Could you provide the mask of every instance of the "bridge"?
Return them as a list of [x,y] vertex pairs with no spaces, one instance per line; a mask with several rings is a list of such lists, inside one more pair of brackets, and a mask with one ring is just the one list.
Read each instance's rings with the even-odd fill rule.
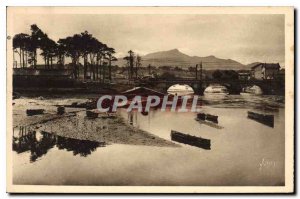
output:
[[248,80],[232,79],[206,79],[204,80],[188,78],[165,79],[153,79],[145,81],[139,81],[135,83],[142,85],[161,89],[165,91],[171,86],[175,84],[186,84],[192,87],[197,94],[202,94],[205,88],[212,84],[219,84],[227,87],[231,94],[239,94],[244,87],[249,86],[256,85],[262,88],[263,92],[266,94],[271,94],[284,93],[284,86],[285,88],[284,80],[280,79],[261,80],[253,79]]

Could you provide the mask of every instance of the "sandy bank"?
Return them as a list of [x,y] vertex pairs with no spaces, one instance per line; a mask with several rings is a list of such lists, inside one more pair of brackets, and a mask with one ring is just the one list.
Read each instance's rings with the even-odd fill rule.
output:
[[46,113],[42,115],[27,116],[25,107],[14,106],[13,115],[13,125],[15,129],[21,126],[26,126],[30,129],[44,131],[61,136],[83,140],[87,140],[101,142],[108,144],[118,143],[119,144],[142,145],[148,146],[169,147],[178,147],[179,145],[167,140],[161,138],[150,133],[134,127],[128,124],[118,115],[114,118],[104,118],[88,119],[85,115],[85,109],[66,108],[66,113],[63,115],[56,115],[56,106],[45,107]]

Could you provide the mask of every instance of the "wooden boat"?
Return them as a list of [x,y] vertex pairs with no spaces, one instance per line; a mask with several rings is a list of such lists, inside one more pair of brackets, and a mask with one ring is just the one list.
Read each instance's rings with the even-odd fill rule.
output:
[[99,118],[103,118],[104,119],[109,118],[113,118],[117,117],[117,113],[115,112],[101,112],[103,113],[99,113]]
[[171,130],[171,140],[182,143],[190,145],[209,150],[211,149],[211,143],[209,139],[205,139],[200,137],[193,136],[188,134],[184,134],[173,130]]
[[27,109],[26,112],[27,115],[30,116],[41,114],[43,114],[45,110],[43,109]]
[[86,116],[89,118],[97,118],[98,117],[98,113],[90,110],[86,110]]
[[57,114],[61,115],[65,113],[65,107],[61,106],[60,106],[58,107],[57,108]]
[[202,120],[204,121],[206,118],[206,114],[204,113],[198,113],[197,115],[197,119]]
[[248,111],[248,118],[252,119],[265,125],[272,127],[274,127],[274,115],[269,115],[265,114],[257,113],[250,111]]
[[206,120],[216,123],[218,123],[218,116],[210,115],[211,114],[206,114]]
[[205,121],[203,120],[207,120],[212,122],[217,123],[218,123],[218,116],[214,116],[214,115],[202,113],[198,113],[197,115],[197,119]]

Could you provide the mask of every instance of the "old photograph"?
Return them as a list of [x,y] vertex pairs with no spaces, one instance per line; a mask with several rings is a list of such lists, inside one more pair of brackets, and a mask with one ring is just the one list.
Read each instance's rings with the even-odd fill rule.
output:
[[160,193],[261,192],[282,193],[293,192],[294,186],[294,13],[293,7],[205,7],[53,7],[7,7],[7,171],[8,192],[39,192]]

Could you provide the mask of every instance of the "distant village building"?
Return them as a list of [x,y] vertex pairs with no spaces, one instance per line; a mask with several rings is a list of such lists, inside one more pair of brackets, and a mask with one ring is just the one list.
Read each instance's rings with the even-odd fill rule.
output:
[[60,87],[64,86],[66,87],[71,86],[74,84],[74,80],[72,77],[72,70],[64,69],[42,69],[22,68],[14,68],[13,71],[13,86],[24,87],[36,86],[43,87]]
[[251,76],[250,72],[242,72],[238,73],[238,76],[239,80],[248,80],[252,77]]
[[13,76],[15,77],[19,77],[38,78],[71,78],[72,76],[72,70],[66,69],[42,69],[24,68],[14,68],[13,71]]
[[251,68],[251,77],[255,79],[275,79],[279,72],[280,68],[280,67],[279,63],[259,63]]
[[281,69],[280,69],[276,77],[276,79],[284,80],[285,78],[285,69],[283,68]]

